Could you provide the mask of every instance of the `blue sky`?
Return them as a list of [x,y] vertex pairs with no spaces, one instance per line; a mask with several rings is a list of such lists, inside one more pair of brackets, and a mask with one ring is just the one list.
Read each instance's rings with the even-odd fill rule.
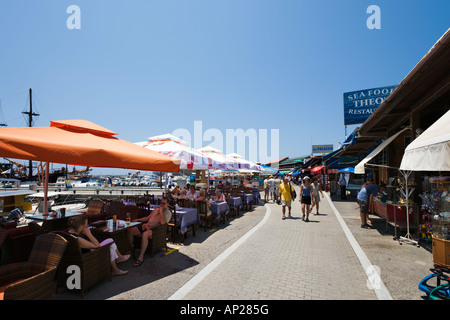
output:
[[[34,126],[47,126],[51,120],[72,119],[86,119],[119,133],[118,137],[133,142],[143,141],[148,137],[184,128],[193,133],[194,121],[202,121],[203,132],[211,128],[218,129],[225,135],[226,129],[279,129],[279,157],[294,157],[310,154],[312,144],[333,144],[336,150],[345,139],[343,111],[343,92],[399,84],[450,26],[450,2],[446,0],[370,0],[308,0],[180,0],[164,1],[142,0],[127,1],[41,0],[19,0],[0,2],[0,89],[1,109],[0,120],[11,126],[26,126],[27,122],[21,112],[28,108],[28,89],[33,88],[35,110],[41,114]],[[366,27],[367,8],[374,4],[381,8],[381,30],[371,30]],[[81,30],[68,30],[66,21],[71,15],[65,12],[70,5],[78,5],[81,11]]]

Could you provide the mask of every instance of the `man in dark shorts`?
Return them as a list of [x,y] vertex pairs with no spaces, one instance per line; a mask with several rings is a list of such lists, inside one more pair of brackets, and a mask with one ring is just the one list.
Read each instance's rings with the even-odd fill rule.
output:
[[304,177],[303,182],[300,187],[300,193],[299,202],[301,202],[302,211],[303,215],[302,220],[306,222],[309,222],[309,216],[311,209],[312,197],[311,199],[313,192],[313,186],[310,182],[310,178],[308,176]]
[[360,210],[361,228],[370,229],[375,228],[372,226],[368,217],[370,204],[374,196],[378,194],[380,188],[374,183],[373,179],[369,178],[363,186],[357,196],[357,203],[359,204]]
[[160,225],[168,223],[170,221],[172,213],[168,208],[168,198],[163,198],[160,203],[160,207],[153,210],[152,213],[145,217],[134,220],[144,223],[136,227],[132,228],[128,231],[128,237],[130,242],[133,248],[134,242],[134,236],[138,235],[142,235],[141,245],[141,249],[139,257],[133,266],[137,267],[141,265],[144,261],[144,255],[148,245],[149,240],[152,236],[152,229]]

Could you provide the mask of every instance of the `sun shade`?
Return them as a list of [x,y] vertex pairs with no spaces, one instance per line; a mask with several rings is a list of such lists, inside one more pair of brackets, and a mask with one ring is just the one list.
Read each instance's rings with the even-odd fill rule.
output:
[[46,162],[95,167],[133,169],[138,170],[168,172],[179,172],[179,161],[154,151],[145,149],[130,142],[114,137],[117,133],[104,128],[86,120],[67,120],[65,121],[52,121],[50,127],[8,127],[0,128],[0,156],[5,157]]

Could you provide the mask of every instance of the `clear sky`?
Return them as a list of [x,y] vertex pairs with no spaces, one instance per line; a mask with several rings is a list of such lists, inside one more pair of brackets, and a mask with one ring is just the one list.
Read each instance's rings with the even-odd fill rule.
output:
[[[279,157],[293,157],[311,154],[311,144],[333,144],[336,150],[345,139],[343,108],[343,93],[358,90],[399,84],[450,26],[450,1],[446,0],[214,0],[133,0],[129,1],[79,0],[18,0],[0,2],[0,122],[6,122],[8,126],[28,126],[22,112],[28,109],[28,89],[33,88],[35,110],[41,116],[35,120],[34,126],[48,126],[50,120],[86,119],[119,133],[118,137],[131,142],[145,141],[147,137],[171,132],[183,128],[191,132],[194,144],[194,121],[202,121],[202,130],[217,129],[225,135],[227,129],[260,130],[279,129]],[[365,11],[371,4],[380,7],[381,29],[370,30],[365,23],[371,15]],[[69,29],[66,21],[73,15],[66,10],[71,4],[80,7],[80,29]],[[238,151],[224,149],[225,154]],[[353,132],[354,126],[347,129],[347,133]],[[204,147],[211,141],[203,141]]]

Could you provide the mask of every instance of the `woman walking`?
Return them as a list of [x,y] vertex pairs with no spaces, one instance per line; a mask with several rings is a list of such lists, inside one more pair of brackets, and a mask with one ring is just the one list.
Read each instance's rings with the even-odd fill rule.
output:
[[320,193],[323,199],[324,197],[322,190],[321,184],[318,178],[316,176],[313,180],[312,187],[313,185],[312,202],[311,211],[313,211],[313,208],[316,207],[316,215],[319,215],[319,211]]
[[[299,202],[301,202],[302,211],[303,215],[302,220],[306,222],[309,222],[309,215],[311,210],[310,205],[311,207],[311,197],[313,193],[313,187],[310,182],[310,179],[307,175],[303,180],[303,182],[300,187],[300,193]],[[305,215],[306,212],[306,217]]]

